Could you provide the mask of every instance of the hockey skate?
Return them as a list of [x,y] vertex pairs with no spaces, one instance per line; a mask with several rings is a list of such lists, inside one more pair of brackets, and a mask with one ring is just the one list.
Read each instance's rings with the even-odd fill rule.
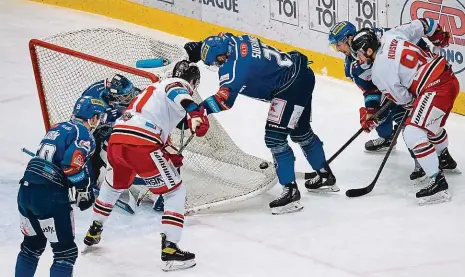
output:
[[101,238],[101,234],[103,230],[103,226],[101,222],[94,220],[92,223],[92,224],[88,230],[84,239],[84,244],[88,246],[92,246],[97,244],[100,242]]
[[195,254],[191,253],[187,251],[183,251],[178,248],[177,244],[173,243],[174,242],[167,241],[165,233],[161,233],[162,243],[162,253],[161,251],[162,269],[164,271],[172,271],[190,268],[196,265],[195,258]]
[[317,173],[314,177],[309,179],[305,182],[305,186],[309,192],[337,192],[341,189],[336,185],[336,179],[328,167],[326,170],[324,169],[317,171]]
[[415,160],[415,166],[414,170],[410,175],[410,180],[414,181],[414,185],[420,185],[424,183],[428,178],[428,177],[421,166],[418,162],[416,158]]
[[271,211],[273,215],[281,214],[290,213],[302,210],[303,206],[300,203],[301,196],[296,183],[294,182],[283,186],[283,191],[279,198],[276,199],[269,204]]
[[446,173],[452,173],[461,174],[462,172],[457,168],[457,164],[453,158],[451,156],[446,147],[441,153],[439,157],[439,168]]
[[434,204],[446,202],[451,200],[451,196],[448,192],[448,184],[445,178],[443,173],[441,171],[433,178],[435,179],[430,179],[430,183],[427,187],[422,189],[416,193],[416,197],[419,205]]
[[[369,153],[386,152],[388,149],[392,141],[392,139],[391,138],[387,138],[379,137],[379,138],[367,141],[365,144],[365,152]],[[395,149],[396,146],[394,145],[393,149]]]

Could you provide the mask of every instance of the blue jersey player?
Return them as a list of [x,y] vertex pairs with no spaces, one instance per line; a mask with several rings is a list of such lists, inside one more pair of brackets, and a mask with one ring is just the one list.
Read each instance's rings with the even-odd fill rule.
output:
[[[74,240],[74,226],[73,211],[70,201],[75,201],[77,206],[82,210],[88,209],[93,203],[94,196],[90,188],[91,180],[86,164],[94,152],[95,143],[90,131],[98,126],[101,117],[105,110],[105,105],[101,99],[89,97],[80,97],[74,107],[72,120],[56,124],[50,129],[42,140],[34,158],[29,161],[23,177],[20,182],[18,197],[18,207],[20,214],[20,225],[24,238],[17,259],[15,277],[25,277],[34,276],[40,258],[49,240],[54,256],[54,260],[50,270],[50,277],[71,277],[73,273],[73,267],[78,255],[78,250]],[[68,192],[70,188],[72,192],[70,200]]]
[[[366,122],[367,117],[369,117],[377,111],[381,104],[381,93],[373,83],[371,77],[371,70],[372,64],[363,64],[358,62],[351,53],[350,44],[357,30],[353,24],[347,21],[342,21],[335,24],[329,31],[329,43],[335,50],[345,55],[344,67],[346,77],[350,78],[363,92],[365,105],[360,110],[360,121],[362,125]],[[379,137],[375,139],[365,142],[365,148],[367,152],[383,151],[388,149],[391,143],[393,135],[403,116],[406,111],[403,107],[393,104],[389,110],[381,116],[376,122],[372,122],[376,128]],[[415,161],[415,168],[410,177],[411,180],[422,178],[425,174],[423,170],[411,152],[411,155]],[[385,28],[373,28],[379,38],[389,29]],[[416,44],[423,49],[429,51],[429,49],[425,41],[421,40]],[[369,121],[367,125],[371,125]]]
[[311,128],[310,123],[312,96],[315,83],[315,77],[313,72],[308,66],[308,61],[307,57],[296,51],[284,53],[254,37],[247,35],[236,36],[229,33],[206,38],[203,42],[191,42],[184,46],[192,62],[197,62],[201,59],[208,67],[219,67],[219,77],[220,87],[217,93],[205,99],[200,105],[204,107],[208,114],[221,112],[232,108],[239,94],[271,103],[265,127],[265,142],[273,156],[279,181],[283,186],[283,191],[280,197],[269,204],[273,214],[280,214],[299,210],[303,208],[299,203],[300,195],[296,182],[294,167],[295,159],[293,152],[288,143],[287,139],[290,135],[291,140],[299,144],[309,163],[319,173],[312,182],[331,187],[337,190],[335,177],[326,163],[322,142]]

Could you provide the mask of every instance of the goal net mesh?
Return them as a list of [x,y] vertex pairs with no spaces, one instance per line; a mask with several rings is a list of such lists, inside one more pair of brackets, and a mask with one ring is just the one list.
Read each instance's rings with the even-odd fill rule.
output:
[[[115,73],[122,74],[132,81],[136,87],[143,89],[157,80],[169,77],[176,62],[187,58],[187,54],[181,46],[113,28],[99,28],[73,31],[58,34],[38,40],[32,40],[30,44],[31,56],[46,128],[55,123],[69,120],[76,100],[89,85],[106,78]],[[273,166],[261,170],[259,166],[264,160],[245,153],[235,144],[214,116],[209,116],[210,128],[206,136],[194,138],[184,151],[184,165],[180,170],[187,192],[187,202],[186,207],[188,211],[195,211],[250,198],[259,194],[273,186],[277,181]],[[164,58],[170,61],[169,65],[160,68],[152,69],[148,72],[135,68],[136,61],[151,58]],[[178,129],[172,133],[172,142],[179,142],[181,133]],[[194,97],[197,102],[203,100],[196,92]],[[185,140],[190,135],[186,131]]]

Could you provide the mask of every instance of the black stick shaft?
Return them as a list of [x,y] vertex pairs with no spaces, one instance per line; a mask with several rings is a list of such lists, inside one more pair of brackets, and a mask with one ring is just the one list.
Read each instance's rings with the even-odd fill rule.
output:
[[404,115],[402,119],[401,123],[398,127],[390,145],[381,164],[373,181],[367,187],[355,189],[350,189],[346,191],[346,196],[351,197],[357,197],[365,195],[371,192],[376,184],[387,161],[393,148],[396,143],[398,137],[402,131],[409,113],[408,109]]
[[[327,164],[329,164],[341,153],[364,131],[363,129],[364,128],[360,128],[341,148],[327,160]],[[372,117],[374,119],[378,119],[379,116],[383,113],[391,106],[392,102],[390,101],[389,101],[380,108]]]

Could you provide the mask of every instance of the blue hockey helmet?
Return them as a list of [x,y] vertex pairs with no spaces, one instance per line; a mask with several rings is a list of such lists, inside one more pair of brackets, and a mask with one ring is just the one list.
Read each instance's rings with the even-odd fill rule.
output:
[[[92,119],[97,114],[97,118],[101,119],[104,114],[105,114],[106,108],[105,102],[99,98],[95,98],[88,96],[81,96],[76,102],[73,109],[73,117],[88,121]],[[95,125],[91,127],[96,127]]]
[[206,38],[203,43],[201,49],[201,58],[205,65],[210,66],[220,66],[222,65],[217,59],[218,56],[223,55],[228,55],[229,49],[229,42],[225,37],[221,36],[211,36]]
[[123,106],[127,106],[132,99],[137,95],[137,93],[133,84],[130,80],[122,75],[118,74],[113,74],[111,77],[106,79],[106,84],[107,92],[104,98],[110,102],[114,102]]
[[350,36],[354,36],[357,31],[355,26],[351,23],[348,21],[342,21],[337,23],[330,29],[328,38],[330,46],[332,46],[335,50],[338,43],[339,42],[347,42]]

